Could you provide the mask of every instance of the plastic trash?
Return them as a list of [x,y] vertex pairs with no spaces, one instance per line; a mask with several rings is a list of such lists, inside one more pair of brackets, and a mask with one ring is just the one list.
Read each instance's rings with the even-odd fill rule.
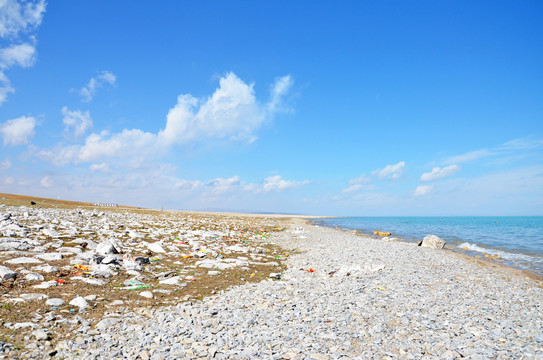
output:
[[134,261],[141,265],[147,264],[151,263],[150,262],[149,258],[139,257],[138,257],[134,259]]

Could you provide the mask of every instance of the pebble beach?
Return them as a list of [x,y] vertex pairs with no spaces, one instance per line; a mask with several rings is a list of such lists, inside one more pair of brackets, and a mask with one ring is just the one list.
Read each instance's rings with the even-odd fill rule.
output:
[[[165,220],[163,212],[145,214],[73,209],[45,209],[5,206],[0,209],[4,231],[0,244],[4,244],[0,264],[5,270],[2,280],[2,307],[11,311],[31,303],[38,308],[26,321],[1,319],[0,358],[119,359],[537,359],[543,358],[543,283],[539,277],[484,260],[478,260],[442,249],[431,249],[387,238],[377,239],[350,232],[316,226],[299,217],[172,214]],[[216,285],[208,289],[198,288],[199,293],[188,291],[198,281]],[[49,275],[42,270],[60,260],[56,254],[63,254],[55,274]],[[84,283],[85,290],[68,291],[70,283]],[[229,286],[216,286],[217,276],[221,277]],[[22,258],[38,260],[29,264],[13,260]],[[89,270],[76,275],[76,266]],[[15,339],[22,339],[21,345],[14,345]],[[78,241],[86,233],[85,241]],[[62,272],[70,274],[60,278]]]

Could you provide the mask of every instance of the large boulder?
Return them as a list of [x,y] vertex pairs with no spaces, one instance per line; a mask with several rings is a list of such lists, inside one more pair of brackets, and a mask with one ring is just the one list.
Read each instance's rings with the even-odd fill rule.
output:
[[423,240],[420,246],[423,247],[435,249],[443,249],[446,243],[445,240],[442,239],[435,235],[427,235]]

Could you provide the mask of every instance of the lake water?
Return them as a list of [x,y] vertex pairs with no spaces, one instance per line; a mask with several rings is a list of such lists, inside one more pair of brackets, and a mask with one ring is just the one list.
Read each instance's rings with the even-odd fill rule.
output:
[[470,255],[499,255],[505,264],[511,266],[526,270],[539,275],[543,275],[543,216],[530,216],[528,217],[351,217],[320,219],[314,221],[320,225],[355,230],[365,234],[372,234],[374,230],[391,232],[393,237],[398,237],[408,241],[419,241],[429,234],[436,235],[447,241],[447,245],[458,251],[464,252]]

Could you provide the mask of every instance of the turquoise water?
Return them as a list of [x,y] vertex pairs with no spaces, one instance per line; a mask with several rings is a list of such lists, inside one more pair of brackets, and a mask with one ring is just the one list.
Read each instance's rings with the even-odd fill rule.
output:
[[326,226],[355,230],[367,234],[372,234],[374,230],[391,232],[393,237],[399,237],[407,241],[419,241],[429,234],[436,235],[446,240],[449,246],[458,251],[466,252],[471,255],[499,255],[506,265],[523,269],[543,276],[543,216],[531,216],[529,217],[347,217],[341,218],[319,219],[315,223]]

